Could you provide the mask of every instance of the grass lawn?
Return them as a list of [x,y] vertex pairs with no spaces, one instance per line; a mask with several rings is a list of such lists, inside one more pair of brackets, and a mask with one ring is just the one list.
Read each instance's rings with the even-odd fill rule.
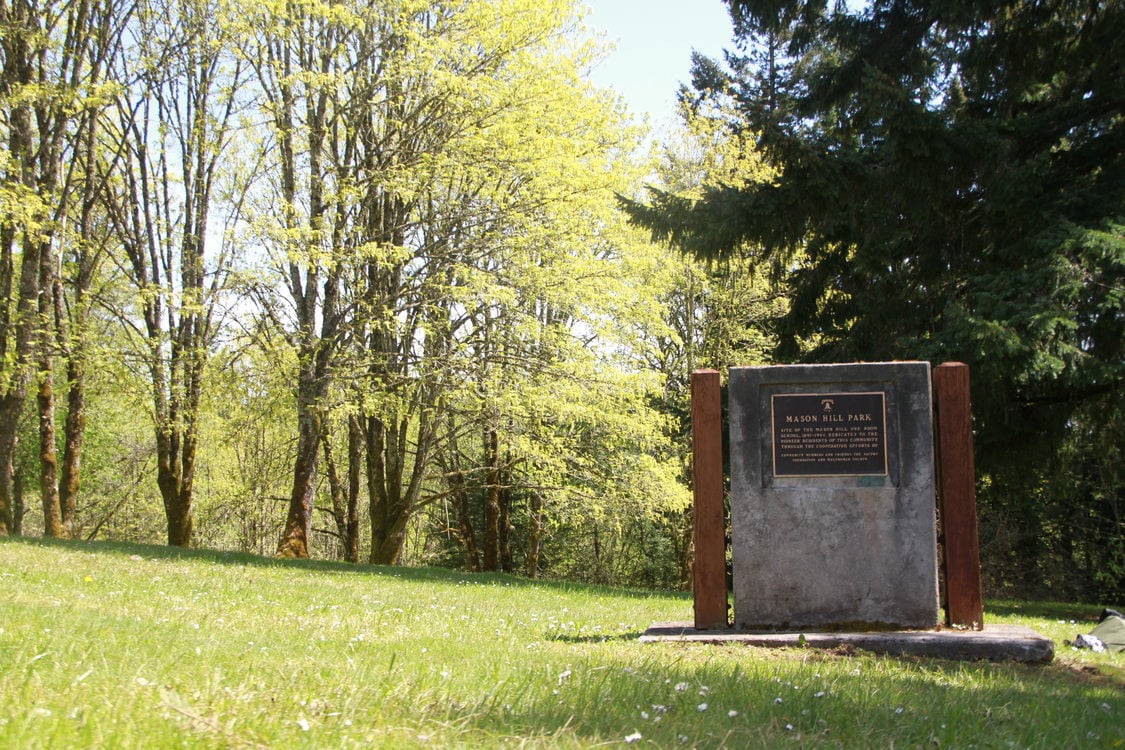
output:
[[989,602],[987,621],[1025,624],[1056,640],[1056,661],[1050,665],[995,664],[686,644],[639,644],[637,638],[652,622],[692,619],[689,595],[611,589],[446,571],[268,560],[249,556],[136,545],[0,539],[0,748],[105,748],[648,747],[1125,748],[1125,657],[1075,652],[1061,642],[1093,628],[1099,607],[1018,602]]

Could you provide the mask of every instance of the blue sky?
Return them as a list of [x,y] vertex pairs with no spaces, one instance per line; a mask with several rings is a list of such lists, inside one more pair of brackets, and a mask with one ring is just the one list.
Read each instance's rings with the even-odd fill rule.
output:
[[731,47],[731,24],[723,0],[581,0],[591,11],[586,21],[588,26],[604,33],[607,40],[616,43],[616,50],[592,72],[591,79],[597,85],[616,89],[624,95],[632,111],[649,113],[654,127],[666,122],[674,115],[675,93],[680,83],[690,81],[690,52],[695,49],[711,57],[721,57],[722,49]]

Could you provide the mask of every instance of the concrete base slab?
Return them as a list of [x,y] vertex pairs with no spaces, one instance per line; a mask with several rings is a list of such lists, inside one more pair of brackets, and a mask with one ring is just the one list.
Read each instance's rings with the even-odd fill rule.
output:
[[956,660],[1013,661],[1031,663],[1047,663],[1054,658],[1054,642],[1024,626],[988,625],[981,631],[955,630],[918,630],[883,632],[808,632],[802,633],[748,632],[731,629],[721,630],[696,630],[687,622],[654,623],[639,639],[641,643],[678,642],[745,645],[771,648],[804,647],[847,650],[858,649],[879,654],[920,656]]

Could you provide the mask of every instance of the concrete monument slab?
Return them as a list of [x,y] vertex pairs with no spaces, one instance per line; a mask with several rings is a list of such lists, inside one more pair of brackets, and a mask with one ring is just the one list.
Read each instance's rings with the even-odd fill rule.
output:
[[746,630],[785,631],[801,628],[868,630],[934,627],[938,622],[935,486],[930,370],[927,362],[872,363],[731,368],[730,377],[731,514],[735,628]]
[[660,622],[654,624],[638,639],[643,643],[687,642],[774,648],[802,648],[829,649],[845,655],[858,650],[881,654],[965,660],[1015,661],[1027,663],[1050,663],[1054,656],[1054,641],[1020,625],[991,625],[979,630],[916,630],[879,632],[785,633],[749,633],[732,630],[697,630],[688,622]]

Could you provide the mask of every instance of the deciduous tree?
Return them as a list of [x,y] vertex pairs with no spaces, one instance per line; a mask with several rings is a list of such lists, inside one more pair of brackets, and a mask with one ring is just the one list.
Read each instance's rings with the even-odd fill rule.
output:
[[[117,49],[120,21],[129,16],[130,5],[112,0],[74,0],[66,1],[0,3],[0,55],[0,130],[6,141],[0,152],[0,350],[0,535],[11,529],[13,462],[18,421],[31,375],[35,375],[40,432],[40,491],[47,535],[67,535],[73,518],[71,489],[76,483],[78,442],[67,441],[63,499],[60,505],[56,442],[54,382],[55,361],[60,349],[69,350],[68,342],[59,339],[58,325],[63,316],[59,273],[60,245],[72,237],[62,231],[72,211],[81,214],[82,194],[88,195],[91,184],[83,167],[83,143],[89,143],[99,111],[104,105],[106,72]],[[68,428],[68,436],[80,432],[77,421]]]
[[218,330],[217,314],[231,259],[230,235],[216,227],[238,211],[238,197],[224,207],[228,213],[216,218],[214,199],[227,167],[244,70],[230,51],[228,31],[231,9],[217,0],[154,0],[142,4],[130,29],[131,46],[114,75],[126,86],[116,99],[117,108],[111,135],[121,166],[115,190],[104,199],[120,250],[117,264],[135,288],[134,308],[120,311],[120,322],[134,335],[135,353],[149,376],[157,457],[157,480],[166,515],[169,545],[190,546],[193,533],[193,497],[202,388],[211,347]]

